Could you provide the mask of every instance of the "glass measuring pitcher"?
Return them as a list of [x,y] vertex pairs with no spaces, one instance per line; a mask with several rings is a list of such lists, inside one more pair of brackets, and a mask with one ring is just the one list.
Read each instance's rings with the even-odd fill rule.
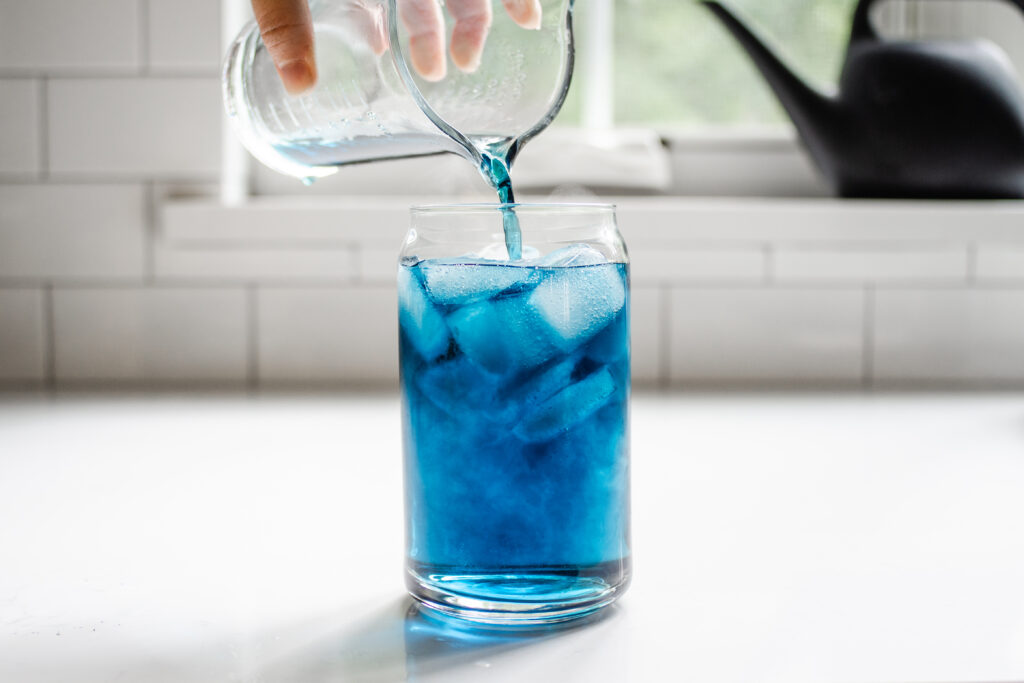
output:
[[[395,5],[406,0],[311,0],[318,82],[312,89],[295,97],[285,90],[254,22],[245,27],[229,49],[223,73],[223,92],[228,115],[244,146],[261,162],[282,173],[307,180],[329,175],[345,164],[449,152],[463,155],[488,174],[492,157],[509,166],[522,145],[545,128],[557,114],[567,94],[573,67],[572,0],[541,0],[542,18],[539,30],[522,29],[508,16],[499,0],[492,0],[492,22],[478,67],[471,72],[459,71],[446,51],[447,75],[437,82],[427,81],[412,69],[408,54],[409,36]],[[454,22],[445,11],[445,35],[450,37]]]

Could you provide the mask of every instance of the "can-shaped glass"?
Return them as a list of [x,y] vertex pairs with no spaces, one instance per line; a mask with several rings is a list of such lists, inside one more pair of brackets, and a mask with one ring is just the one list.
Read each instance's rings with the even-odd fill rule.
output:
[[[629,403],[630,381],[628,256],[610,205],[493,205],[415,207],[398,271],[399,323],[406,519],[406,584],[413,597],[432,609],[474,621],[495,624],[544,624],[579,618],[609,605],[627,588],[631,573],[629,497]],[[519,223],[522,236],[522,259],[507,259],[504,226]]]

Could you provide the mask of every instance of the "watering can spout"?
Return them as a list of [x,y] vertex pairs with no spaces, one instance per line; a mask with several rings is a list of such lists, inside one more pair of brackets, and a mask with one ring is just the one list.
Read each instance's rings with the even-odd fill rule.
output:
[[830,124],[836,113],[833,101],[806,83],[793,72],[735,13],[722,3],[712,0],[700,2],[716,16],[747,53],[798,127],[811,135]]

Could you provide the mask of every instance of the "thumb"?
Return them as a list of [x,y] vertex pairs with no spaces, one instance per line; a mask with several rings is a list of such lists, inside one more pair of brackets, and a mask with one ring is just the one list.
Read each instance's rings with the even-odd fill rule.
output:
[[293,94],[304,92],[315,84],[317,77],[313,47],[314,43],[312,20],[307,0],[252,0],[253,11],[264,42],[287,91]]

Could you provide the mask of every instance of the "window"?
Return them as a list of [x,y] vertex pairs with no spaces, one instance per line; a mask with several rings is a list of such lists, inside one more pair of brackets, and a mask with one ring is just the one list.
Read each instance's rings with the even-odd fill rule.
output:
[[[611,59],[601,60],[612,67],[609,108],[615,125],[691,130],[779,127],[789,122],[784,112],[741,48],[704,6],[682,0],[577,0],[576,9],[579,62],[570,99],[558,121],[563,124],[584,124],[583,105],[591,79],[607,78],[586,61],[603,50],[595,50],[593,41],[611,42]],[[835,86],[847,46],[850,22],[857,0],[729,0],[731,4],[797,73],[824,90]],[[876,3],[874,20],[881,33],[892,38],[986,37],[999,43],[1018,65],[1024,64],[1024,14],[1005,0],[966,3],[961,0],[890,0]],[[608,31],[607,13],[614,14]]]
[[[785,114],[739,46],[707,9],[693,2],[657,0],[577,0],[579,54],[584,58],[591,53],[594,36],[592,22],[597,4],[614,2],[612,105],[615,124],[696,129],[721,126],[746,127],[780,126],[786,122]],[[846,44],[854,0],[732,0],[731,6],[743,14],[793,68],[819,86],[828,87],[835,83]],[[580,123],[583,95],[592,76],[585,63],[580,65],[569,102],[560,123]]]

